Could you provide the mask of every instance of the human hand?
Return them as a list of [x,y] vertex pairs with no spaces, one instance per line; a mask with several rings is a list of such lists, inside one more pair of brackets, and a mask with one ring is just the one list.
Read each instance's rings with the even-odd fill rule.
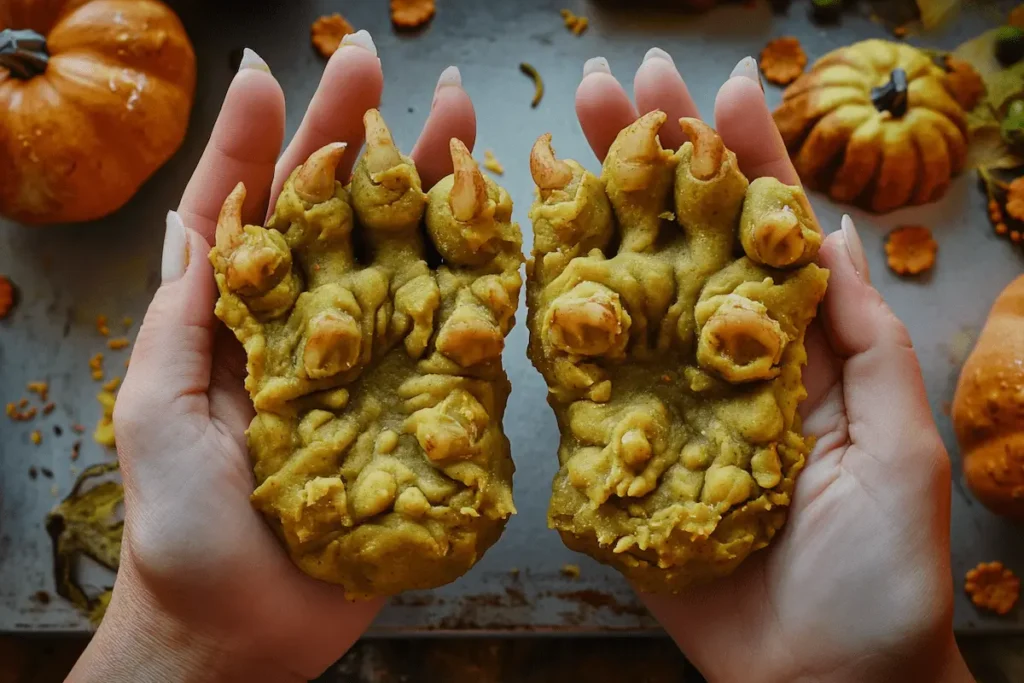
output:
[[[248,501],[254,485],[244,434],[254,413],[244,386],[245,358],[241,346],[213,315],[217,290],[208,256],[222,202],[240,180],[249,189],[242,219],[261,224],[289,173],[317,149],[333,141],[349,143],[337,177],[347,179],[363,141],[363,114],[379,105],[383,84],[381,65],[369,34],[363,31],[347,38],[327,65],[319,87],[294,138],[278,159],[284,135],[285,107],[283,92],[263,61],[249,52],[230,88],[207,147],[175,213],[169,215],[162,267],[162,281],[142,325],[113,419],[124,480],[126,514],[121,567],[107,616],[70,680],[306,680],[318,676],[365,631],[383,601],[349,602],[340,588],[309,578],[294,566],[272,531]],[[476,132],[475,113],[455,68],[442,73],[425,127],[412,153],[426,189],[452,171],[449,142],[455,136],[472,149]]]
[[[908,333],[870,283],[868,263],[851,219],[844,217],[842,228],[826,238],[818,260],[832,272],[820,316],[807,335],[808,362],[803,376],[809,396],[800,408],[804,431],[818,440],[797,483],[788,524],[770,547],[750,557],[733,575],[679,596],[643,595],[644,601],[688,657],[710,681],[795,681],[972,680],[957,650],[952,633],[953,598],[949,550],[950,464],[927,403],[920,368]],[[635,107],[602,58],[588,61],[575,99],[580,123],[595,153],[602,160],[617,133],[640,115],[659,108],[669,115],[660,135],[663,146],[677,148],[686,138],[674,121],[700,115],[670,57],[662,50],[652,49],[634,79]],[[743,59],[717,95],[714,125],[749,179],[771,175],[788,184],[800,183],[765,101],[754,59]]]

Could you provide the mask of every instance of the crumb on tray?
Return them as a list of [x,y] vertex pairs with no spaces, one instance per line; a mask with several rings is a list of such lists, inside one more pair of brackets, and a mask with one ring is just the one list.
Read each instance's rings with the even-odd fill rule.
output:
[[579,578],[581,571],[579,566],[575,564],[566,564],[562,566],[560,571],[563,575],[572,579]]
[[97,352],[89,361],[89,367],[91,371],[91,376],[94,381],[101,381],[103,378],[103,364],[104,354],[101,352]]
[[95,323],[96,327],[99,334],[105,337],[109,335],[110,331],[109,330],[107,317],[101,314],[97,316]]
[[497,175],[503,175],[505,171],[504,167],[491,150],[487,149],[484,153],[484,159],[483,166],[489,171]]
[[125,337],[120,337],[116,338],[108,339],[107,346],[112,350],[120,350],[125,348],[130,345],[130,340]]
[[586,17],[576,15],[570,9],[561,9],[560,14],[566,28],[575,35],[579,36],[588,29],[589,21]]

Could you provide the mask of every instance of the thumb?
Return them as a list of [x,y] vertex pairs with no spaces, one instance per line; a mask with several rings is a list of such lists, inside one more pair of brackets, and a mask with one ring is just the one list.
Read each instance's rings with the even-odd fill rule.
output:
[[116,405],[115,426],[119,442],[122,430],[130,425],[143,426],[164,423],[169,416],[208,415],[208,393],[216,319],[213,311],[216,288],[211,266],[206,256],[210,248],[199,234],[185,226],[179,214],[171,210],[167,215],[165,240],[161,268],[162,282],[147,311],[135,343],[129,368]]
[[834,233],[825,241],[820,256],[821,263],[831,271],[828,291],[823,302],[824,327],[831,346],[843,365],[843,396],[849,421],[849,435],[852,443],[877,457],[903,457],[910,453],[943,452],[928,403],[919,362],[907,329],[887,305],[878,291],[871,285],[868,265],[861,241],[851,218],[844,215],[841,231]]

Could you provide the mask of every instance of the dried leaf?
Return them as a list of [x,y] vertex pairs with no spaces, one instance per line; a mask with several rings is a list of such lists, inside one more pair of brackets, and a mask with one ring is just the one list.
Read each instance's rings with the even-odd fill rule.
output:
[[1024,60],[1006,69],[998,60],[994,51],[999,28],[988,31],[962,44],[954,50],[953,56],[969,63],[976,69],[986,83],[989,103],[1001,114],[1005,105],[1012,99],[1024,94]]
[[1014,153],[1006,144],[1002,137],[1000,127],[993,117],[990,122],[971,127],[971,142],[969,147],[967,163],[967,168],[982,167],[992,169],[1006,169],[1015,168],[1024,164],[1024,158]]
[[932,29],[955,17],[959,11],[962,4],[961,0],[916,0],[923,24],[926,29]]

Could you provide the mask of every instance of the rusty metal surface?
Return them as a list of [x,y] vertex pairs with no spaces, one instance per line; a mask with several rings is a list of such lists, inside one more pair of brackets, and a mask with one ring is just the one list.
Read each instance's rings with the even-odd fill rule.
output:
[[[43,527],[45,514],[74,482],[73,468],[113,458],[89,438],[100,412],[86,363],[96,351],[105,351],[108,376],[121,375],[127,352],[108,351],[94,324],[96,314],[107,314],[116,337],[124,314],[139,320],[157,283],[164,211],[174,206],[202,150],[232,75],[230,53],[249,45],[266,58],[288,93],[288,130],[295,131],[323,65],[309,45],[309,24],[320,13],[338,11],[337,2],[261,2],[182,0],[176,3],[197,47],[200,64],[199,88],[189,136],[183,149],[119,214],[91,225],[31,230],[0,221],[0,270],[20,286],[21,302],[13,317],[0,323],[0,402],[19,399],[28,380],[48,379],[55,411],[30,423],[0,422],[0,631],[45,632],[86,630],[88,621],[62,600],[39,601],[38,591],[54,592],[49,541]],[[758,53],[768,38],[798,34],[812,59],[841,44],[886,33],[864,17],[848,16],[835,28],[812,27],[798,3],[788,17],[773,17],[765,5],[727,7],[697,18],[664,11],[618,11],[578,1],[531,0],[503,3],[445,0],[431,26],[416,35],[395,35],[381,0],[346,3],[347,18],[374,35],[388,79],[382,109],[400,145],[409,150],[426,115],[437,74],[448,64],[459,65],[480,119],[478,149],[491,148],[508,169],[502,182],[513,197],[529,248],[528,209],[532,194],[526,155],[536,135],[552,131],[559,153],[596,167],[574,117],[573,94],[584,59],[603,54],[626,85],[648,46],[658,45],[672,52],[701,110],[709,116],[718,86],[741,56]],[[618,574],[566,549],[546,526],[546,506],[555,465],[556,424],[545,402],[545,384],[525,359],[526,329],[520,323],[510,338],[504,359],[514,386],[505,421],[517,466],[515,489],[518,512],[501,540],[464,579],[436,591],[401,596],[381,613],[373,632],[651,632],[655,626]],[[879,288],[909,327],[922,361],[931,403],[953,458],[957,455],[946,407],[964,356],[996,293],[1021,270],[1021,257],[988,229],[983,197],[969,175],[961,177],[939,203],[880,217],[854,212]],[[957,581],[977,561],[999,559],[1024,574],[1022,531],[993,516],[972,500],[958,479],[953,488],[953,566]],[[942,248],[935,273],[917,280],[899,280],[883,266],[882,238],[890,227],[909,222],[931,225]],[[979,615],[957,589],[956,626],[962,633],[1024,631],[1024,612],[1003,619]],[[996,22],[998,15],[972,11],[946,32],[911,42],[950,48]],[[533,62],[545,79],[548,92],[538,109],[529,108],[533,87],[518,70],[519,61]],[[564,5],[591,18],[591,29],[580,39],[564,30],[557,11]],[[817,194],[811,199],[828,232],[836,228],[843,210]],[[560,572],[565,563],[579,564],[582,574],[574,581]],[[80,461],[69,460],[75,440],[83,441]],[[41,429],[43,443],[32,445],[31,430]],[[77,436],[69,426],[85,424],[90,433]],[[768,96],[773,105],[780,94],[770,88]]]

